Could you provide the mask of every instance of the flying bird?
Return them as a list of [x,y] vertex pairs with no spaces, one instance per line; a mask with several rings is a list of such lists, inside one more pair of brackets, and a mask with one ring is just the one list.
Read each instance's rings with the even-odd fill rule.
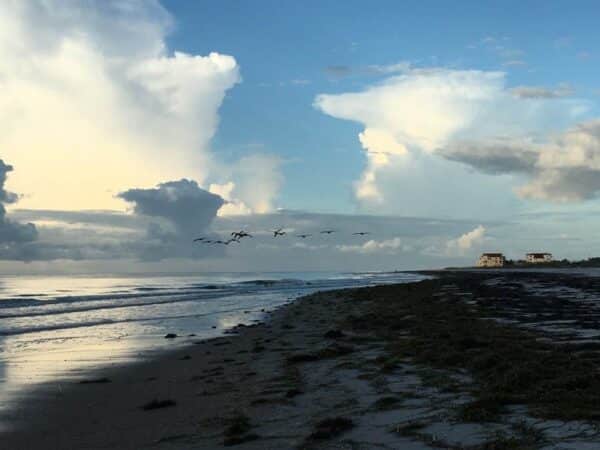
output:
[[273,230],[273,237],[275,238],[279,236],[283,236],[287,234],[285,233],[287,232],[283,231],[283,228],[280,228],[276,230]]
[[311,234],[300,234],[296,236],[303,239],[304,239],[308,237],[310,237],[313,235]]
[[356,232],[351,234],[356,235],[363,236],[368,235],[371,233],[369,232]]
[[237,232],[232,232],[231,235],[234,239],[238,239],[238,240],[245,237],[249,237],[252,238],[253,236],[245,231],[243,230],[241,230]]
[[324,230],[319,233],[324,234],[328,234],[328,235],[333,233],[336,231],[334,230]]

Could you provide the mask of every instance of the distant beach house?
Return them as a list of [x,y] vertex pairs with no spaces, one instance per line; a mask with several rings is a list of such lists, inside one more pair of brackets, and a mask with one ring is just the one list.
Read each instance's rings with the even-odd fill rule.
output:
[[546,263],[551,262],[553,261],[553,257],[551,253],[527,253],[526,256],[526,262],[529,263]]
[[477,263],[477,267],[503,267],[505,262],[505,256],[501,253],[483,253],[480,257]]

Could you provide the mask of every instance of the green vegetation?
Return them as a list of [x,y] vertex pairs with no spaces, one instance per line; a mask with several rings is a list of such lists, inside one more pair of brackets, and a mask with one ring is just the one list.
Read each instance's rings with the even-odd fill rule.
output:
[[353,428],[354,424],[352,420],[344,417],[337,417],[333,418],[330,418],[323,420],[316,424],[313,433],[310,435],[309,440],[321,440],[330,439],[339,435]]
[[[356,333],[372,333],[387,341],[387,356],[378,360],[384,371],[391,371],[402,360],[410,361],[435,368],[465,370],[473,377],[475,401],[462,407],[458,413],[464,420],[473,421],[493,420],[508,405],[527,405],[533,415],[544,418],[567,420],[600,420],[600,356],[592,354],[580,355],[567,348],[539,341],[539,335],[483,318],[489,316],[489,312],[458,300],[447,300],[437,294],[441,286],[449,282],[448,277],[461,289],[478,288],[481,282],[468,275],[446,275],[442,280],[429,280],[414,285],[373,287],[354,291],[352,302],[356,305],[344,319],[344,326]],[[469,280],[470,285],[461,285],[461,280]]]
[[232,446],[259,439],[260,437],[254,433],[250,433],[252,426],[250,419],[246,415],[239,413],[228,420],[228,424],[224,432],[224,446]]
[[403,399],[396,396],[387,396],[381,398],[374,402],[373,407],[375,410],[382,411],[397,409],[400,405]]
[[592,257],[583,260],[571,261],[567,259],[557,260],[549,262],[539,263],[529,263],[523,260],[505,260],[505,267],[511,268],[530,267],[534,267],[538,268],[542,267],[551,268],[589,268],[600,267],[600,257]]

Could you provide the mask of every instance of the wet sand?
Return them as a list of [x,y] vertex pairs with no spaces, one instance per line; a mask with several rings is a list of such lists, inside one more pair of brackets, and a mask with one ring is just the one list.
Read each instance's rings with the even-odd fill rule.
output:
[[[333,448],[364,449],[378,448],[397,449],[457,448],[480,449],[529,448],[600,448],[595,411],[587,404],[567,409],[581,397],[570,395],[577,391],[595,401],[600,393],[596,381],[580,373],[595,365],[599,350],[589,330],[600,330],[596,318],[596,298],[600,297],[600,282],[570,275],[466,273],[435,273],[441,278],[413,284],[336,291],[309,295],[274,312],[266,323],[237,328],[233,334],[166,353],[153,360],[95,372],[86,379],[44,387],[14,415],[16,429],[0,435],[2,449],[94,449],[109,448],[208,449],[229,446],[242,449]],[[507,360],[546,354],[548,367],[570,359],[560,378],[529,378],[492,359],[500,353]],[[543,400],[523,394],[531,389],[526,382],[556,389],[556,395]],[[490,383],[489,376],[512,377],[504,385]],[[482,368],[473,362],[493,358]],[[503,392],[515,383],[524,386]]]

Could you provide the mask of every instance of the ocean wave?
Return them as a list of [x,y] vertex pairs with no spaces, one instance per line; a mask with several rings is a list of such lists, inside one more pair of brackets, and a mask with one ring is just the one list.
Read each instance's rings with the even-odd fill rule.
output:
[[107,325],[161,321],[168,320],[190,318],[206,317],[215,316],[243,311],[257,313],[262,312],[262,308],[251,308],[240,306],[240,307],[225,309],[203,313],[192,314],[169,315],[150,317],[144,317],[124,319],[103,319],[88,321],[83,321],[74,323],[52,324],[5,329],[0,331],[0,336],[13,336],[23,334],[50,331],[91,327]]
[[[218,299],[225,299],[234,295],[252,295],[249,293],[243,293],[232,291],[228,294],[221,292],[197,297],[183,296],[173,296],[164,300],[146,301],[126,303],[104,303],[96,305],[89,305],[77,306],[61,309],[40,308],[30,309],[22,312],[8,313],[5,312],[0,314],[0,319],[17,318],[58,315],[74,313],[116,309],[140,307],[188,302],[204,301]],[[50,302],[42,302],[44,307]],[[41,306],[37,302],[34,306]],[[60,305],[60,303],[53,303],[53,305]]]
[[[136,298],[162,297],[169,296],[202,294],[203,292],[215,290],[210,287],[201,287],[203,288],[185,289],[171,289],[161,291],[163,292],[156,291],[140,293],[138,292],[123,292],[119,291],[103,294],[79,295],[61,296],[45,299],[19,296],[0,300],[0,310],[8,308],[36,306],[47,306],[67,303],[88,302],[110,300],[124,300]],[[225,288],[224,292],[228,292]]]
[[273,286],[288,285],[292,285],[296,286],[300,285],[304,285],[307,283],[305,280],[295,279],[257,279],[255,280],[242,281],[235,284],[244,285],[252,285],[268,287]]

